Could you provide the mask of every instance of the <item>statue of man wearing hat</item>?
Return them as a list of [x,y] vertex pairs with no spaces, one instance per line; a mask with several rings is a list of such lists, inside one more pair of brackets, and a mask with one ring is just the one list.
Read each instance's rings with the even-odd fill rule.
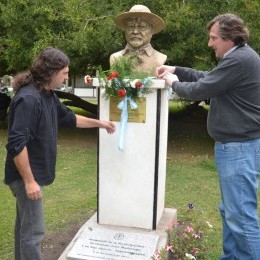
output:
[[123,56],[132,54],[136,52],[139,61],[137,65],[134,69],[135,71],[149,73],[154,76],[155,70],[158,66],[162,65],[166,62],[167,56],[155,50],[152,46],[150,42],[153,34],[156,34],[160,32],[164,29],[164,23],[162,19],[158,16],[150,11],[146,6],[142,5],[134,5],[129,11],[121,14],[115,17],[114,21],[117,27],[121,29],[125,32],[125,36],[127,43],[126,47],[122,50],[112,54],[110,57],[110,66],[112,66],[117,59]]

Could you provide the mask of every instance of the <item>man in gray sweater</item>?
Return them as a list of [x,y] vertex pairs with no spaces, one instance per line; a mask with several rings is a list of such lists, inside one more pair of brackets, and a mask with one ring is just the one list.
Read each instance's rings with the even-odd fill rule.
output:
[[233,14],[224,14],[216,17],[208,24],[209,36],[208,46],[214,49],[216,57],[222,58],[217,67],[209,72],[200,71],[188,68],[162,65],[156,71],[158,77],[165,79],[167,83],[179,96],[193,100],[202,100],[210,98],[210,109],[208,115],[207,125],[209,134],[215,141],[215,157],[219,178],[222,200],[220,204],[220,209],[223,225],[223,252],[221,259],[232,259],[255,260],[260,258],[260,232],[257,209],[257,195],[260,172],[260,59],[257,53],[246,44],[249,33],[241,18]]

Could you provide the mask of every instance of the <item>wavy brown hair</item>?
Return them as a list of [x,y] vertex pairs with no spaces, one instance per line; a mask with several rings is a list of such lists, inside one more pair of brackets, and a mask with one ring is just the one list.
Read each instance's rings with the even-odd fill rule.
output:
[[216,23],[218,23],[218,32],[221,38],[226,40],[230,40],[234,42],[235,45],[244,45],[247,41],[249,37],[249,31],[247,27],[245,26],[244,22],[238,15],[232,14],[227,13],[227,14],[218,15],[207,25],[207,29],[210,30],[212,26]]
[[56,48],[50,47],[46,47],[48,48],[43,49],[36,59],[34,61],[29,71],[22,72],[17,74],[14,79],[13,87],[14,91],[18,90],[22,87],[26,85],[32,84],[39,90],[43,90],[51,81],[53,76],[61,70],[69,65],[70,61],[66,54],[60,50]]

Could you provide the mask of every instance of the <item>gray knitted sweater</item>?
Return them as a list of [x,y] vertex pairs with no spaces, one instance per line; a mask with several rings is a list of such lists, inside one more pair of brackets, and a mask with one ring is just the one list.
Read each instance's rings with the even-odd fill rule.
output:
[[204,100],[210,98],[210,109],[208,115],[208,120],[207,125],[210,136],[216,141],[222,142],[243,141],[258,138],[260,137],[260,59],[257,53],[247,45],[236,49],[221,60],[217,67],[210,72],[206,72],[182,67],[177,67],[175,72],[181,82],[174,82],[172,88],[181,97],[192,100]]

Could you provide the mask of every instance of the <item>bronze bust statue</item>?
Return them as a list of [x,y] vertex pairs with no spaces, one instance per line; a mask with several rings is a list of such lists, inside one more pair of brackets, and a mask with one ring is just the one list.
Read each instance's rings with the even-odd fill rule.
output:
[[129,11],[121,14],[115,17],[114,21],[117,27],[121,29],[125,32],[125,36],[127,43],[126,47],[124,49],[112,54],[110,57],[110,66],[112,66],[117,59],[123,56],[135,53],[138,59],[137,65],[133,70],[140,72],[148,73],[155,76],[155,70],[158,66],[163,65],[166,61],[167,57],[165,54],[161,53],[153,48],[150,42],[152,38],[153,34],[156,34],[160,32],[164,29],[164,23],[162,19],[157,15],[152,13],[146,6],[142,5],[134,5]]

